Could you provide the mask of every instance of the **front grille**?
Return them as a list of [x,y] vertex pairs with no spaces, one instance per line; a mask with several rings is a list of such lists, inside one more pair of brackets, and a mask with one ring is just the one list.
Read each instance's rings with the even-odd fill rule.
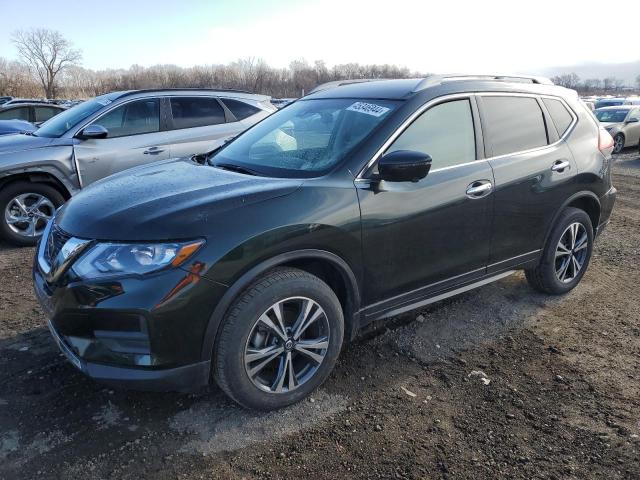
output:
[[54,224],[51,229],[47,241],[45,252],[45,259],[49,265],[53,265],[55,259],[65,243],[72,237],[62,230],[56,225]]

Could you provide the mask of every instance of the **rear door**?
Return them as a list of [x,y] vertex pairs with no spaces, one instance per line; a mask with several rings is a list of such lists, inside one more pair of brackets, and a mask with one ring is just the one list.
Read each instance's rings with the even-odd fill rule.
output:
[[[542,248],[547,230],[556,213],[573,191],[572,181],[577,172],[577,167],[571,152],[562,138],[570,132],[575,120],[575,114],[559,99],[544,99],[531,95],[485,94],[478,98],[481,112],[486,149],[495,179],[494,204],[494,216],[488,273],[518,265],[537,256]],[[557,111],[554,122],[543,100],[547,101],[552,109]]]
[[106,128],[109,132],[107,138],[82,140],[74,147],[74,152],[79,171],[82,186],[84,187],[95,181],[120,171],[140,165],[163,159],[169,158],[171,152],[170,147],[160,126],[160,100],[156,98],[146,98],[128,102],[117,106],[92,122]]
[[170,111],[169,127],[166,133],[167,140],[171,146],[172,156],[177,157],[184,157],[208,152],[214,149],[244,130],[244,126],[239,122],[229,122],[229,116],[220,102],[216,97],[208,96],[173,96],[167,98],[169,103]]

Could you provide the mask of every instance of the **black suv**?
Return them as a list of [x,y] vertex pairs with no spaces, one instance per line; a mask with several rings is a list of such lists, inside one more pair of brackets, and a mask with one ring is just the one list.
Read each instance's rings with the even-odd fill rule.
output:
[[537,78],[481,76],[454,77],[438,76],[424,79],[374,81],[322,89],[274,113],[226,145],[207,155],[162,161],[117,174],[92,185],[70,200],[48,225],[39,246],[33,272],[36,292],[50,319],[49,326],[59,346],[76,367],[97,380],[146,389],[190,389],[215,380],[226,393],[243,406],[271,410],[300,400],[321,384],[331,372],[345,340],[352,339],[369,324],[494,281],[523,268],[532,287],[551,294],[562,294],[577,286],[588,266],[594,239],[607,223],[617,194],[610,181],[612,140],[573,92]]

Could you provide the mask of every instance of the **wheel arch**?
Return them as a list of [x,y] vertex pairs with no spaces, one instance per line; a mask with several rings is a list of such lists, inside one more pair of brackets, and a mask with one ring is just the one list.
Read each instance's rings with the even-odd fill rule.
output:
[[53,186],[64,197],[65,201],[70,199],[72,195],[71,190],[55,175],[46,171],[25,171],[23,172],[10,174],[4,177],[0,178],[0,189],[4,188],[7,185],[16,182],[23,181],[35,183],[42,183]]
[[210,361],[222,322],[230,306],[242,291],[261,275],[274,268],[287,266],[297,268],[317,276],[327,283],[336,293],[344,311],[345,327],[345,340],[352,340],[356,335],[359,328],[360,290],[355,274],[346,261],[334,253],[317,249],[303,249],[279,254],[254,266],[237,279],[226,291],[216,306],[210,318],[206,329],[201,352],[202,361]]
[[586,212],[590,217],[595,234],[598,228],[601,211],[601,206],[600,201],[596,194],[590,191],[580,191],[569,197],[557,211],[547,228],[543,249],[547,242],[550,234],[560,215],[566,208],[571,207],[578,208]]

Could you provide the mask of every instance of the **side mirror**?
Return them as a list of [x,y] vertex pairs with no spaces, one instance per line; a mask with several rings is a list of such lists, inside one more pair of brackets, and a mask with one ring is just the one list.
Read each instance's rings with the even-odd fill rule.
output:
[[627,125],[629,123],[635,123],[639,122],[639,119],[637,118],[631,118],[626,121]]
[[429,155],[421,152],[406,150],[397,150],[384,155],[380,159],[378,163],[379,178],[391,182],[416,182],[425,177],[428,173],[431,167],[432,160]]
[[77,136],[78,138],[86,140],[87,139],[105,139],[108,135],[108,130],[104,127],[100,125],[96,124],[92,124],[83,129]]

